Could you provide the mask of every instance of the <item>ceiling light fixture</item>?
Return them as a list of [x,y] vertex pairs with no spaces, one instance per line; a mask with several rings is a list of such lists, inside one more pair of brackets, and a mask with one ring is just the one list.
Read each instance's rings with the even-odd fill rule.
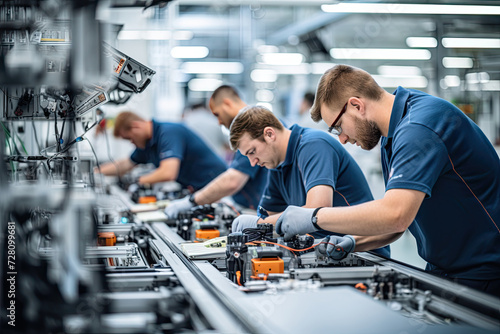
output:
[[181,68],[184,73],[199,74],[241,74],[244,69],[243,64],[239,62],[184,62],[181,67]]
[[433,48],[437,47],[437,39],[432,37],[409,37],[407,38],[406,39],[406,43],[408,47],[417,48]]
[[217,88],[222,85],[223,82],[221,80],[210,78],[194,78],[196,79],[191,79],[188,84],[188,88],[192,91],[213,91]]
[[364,49],[360,48],[333,48],[329,50],[331,56],[336,59],[379,59],[402,60],[428,60],[432,57],[430,51],[423,49],[382,49],[368,48]]
[[321,5],[321,9],[325,12],[342,13],[363,13],[386,14],[403,14],[442,15],[500,15],[500,6],[461,5],[429,4],[412,4],[390,3],[340,3],[336,4],[327,4]]
[[122,40],[170,40],[172,37],[176,40],[189,40],[193,38],[193,33],[189,31],[176,31],[172,32],[168,30],[123,30],[119,32],[117,39]]
[[443,57],[442,62],[442,63],[445,68],[472,68],[473,66],[473,61],[471,58],[465,57]]
[[207,47],[203,46],[177,46],[171,49],[171,56],[174,58],[203,58],[207,57],[209,53],[209,49]]
[[442,43],[445,48],[500,48],[500,39],[488,38],[443,38]]

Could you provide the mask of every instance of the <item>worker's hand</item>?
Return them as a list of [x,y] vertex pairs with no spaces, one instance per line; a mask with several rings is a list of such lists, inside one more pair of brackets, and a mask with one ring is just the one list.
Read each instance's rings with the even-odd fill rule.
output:
[[318,231],[312,223],[312,215],[315,209],[316,208],[305,208],[294,206],[289,206],[281,215],[278,219],[276,223],[276,232],[281,235],[284,235],[284,239],[287,240],[291,239],[294,235],[301,235],[309,233]]
[[340,236],[334,235],[330,235],[325,237],[319,246],[317,246],[319,252],[333,259],[338,261],[343,259],[350,253],[354,250],[356,243],[354,237],[350,235]]
[[169,219],[175,219],[177,218],[179,213],[182,212],[186,211],[190,209],[194,206],[194,203],[189,200],[190,195],[178,200],[171,201],[164,211],[166,215],[167,215]]
[[259,218],[258,216],[250,215],[240,215],[233,220],[232,227],[232,232],[243,232],[244,229],[249,228],[256,228]]

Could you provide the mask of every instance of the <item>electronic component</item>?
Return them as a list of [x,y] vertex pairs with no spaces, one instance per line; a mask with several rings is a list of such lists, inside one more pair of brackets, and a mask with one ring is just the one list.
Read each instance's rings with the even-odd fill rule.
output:
[[99,246],[115,246],[117,241],[117,240],[116,236],[114,232],[99,232],[98,235],[97,242]]

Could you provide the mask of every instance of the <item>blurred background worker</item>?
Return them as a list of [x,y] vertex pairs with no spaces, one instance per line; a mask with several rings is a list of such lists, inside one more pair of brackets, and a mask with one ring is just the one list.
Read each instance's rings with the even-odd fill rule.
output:
[[197,103],[186,109],[183,114],[182,118],[182,122],[202,139],[205,141],[210,148],[224,160],[226,157],[226,153],[230,152],[227,135],[225,135],[217,121],[212,115],[210,111],[204,103]]
[[428,262],[426,270],[457,282],[500,297],[500,160],[492,145],[477,125],[460,110],[449,102],[416,90],[399,87],[392,95],[381,88],[368,72],[348,65],[338,65],[325,72],[318,85],[315,103],[311,112],[312,118],[317,121],[323,119],[338,136],[342,143],[355,143],[367,150],[374,148],[381,139],[382,165],[387,191],[382,199],[346,209],[326,208],[319,210],[290,207],[280,218],[278,224],[285,237],[312,232],[317,228],[309,223],[315,214],[318,227],[341,233],[373,236],[371,241],[381,246],[393,241],[407,229],[416,237],[419,255]]
[[302,127],[313,128],[315,129],[326,130],[329,128],[323,123],[318,123],[313,121],[310,116],[310,110],[314,103],[315,96],[313,92],[306,92],[303,97],[299,110],[299,117],[298,124]]
[[137,147],[128,159],[119,160],[114,163],[108,163],[101,166],[101,172],[106,175],[123,175],[132,169],[138,164],[152,163],[157,167],[154,171],[146,175],[141,176],[138,181],[139,184],[150,184],[169,181],[176,181],[186,188],[199,189],[203,187],[213,179],[226,170],[224,162],[193,132],[182,124],[174,123],[160,123],[153,120],[148,122],[132,112],[122,112],[116,117],[113,136],[128,140]]
[[[267,182],[267,170],[258,166],[251,166],[247,158],[240,153],[236,152],[228,169],[205,187],[192,195],[190,198],[186,198],[174,201],[166,208],[165,213],[172,218],[177,217],[178,213],[186,210],[195,205],[201,205],[215,202],[227,196],[232,196],[233,200],[240,206],[253,209],[257,209],[262,193]],[[217,117],[219,124],[224,126],[229,129],[233,120],[236,116],[246,105],[242,100],[234,86],[223,85],[216,89],[213,93],[210,99],[209,105],[213,115]]]
[[[260,204],[271,216],[263,219],[253,215],[239,215],[233,223],[233,232],[240,232],[247,228],[255,228],[258,223],[275,223],[282,212],[290,205],[309,207],[336,207],[353,205],[373,200],[372,194],[364,176],[358,165],[335,138],[325,132],[293,125],[289,130],[285,128],[272,112],[262,107],[252,107],[239,114],[231,124],[230,139],[231,148],[238,150],[249,159],[252,166],[263,166],[270,170],[269,182],[266,188]],[[390,257],[389,246],[375,251],[385,256]],[[345,241],[354,248],[354,239],[348,237]],[[323,237],[331,233],[315,233],[315,237]],[[370,238],[364,238],[368,244]]]

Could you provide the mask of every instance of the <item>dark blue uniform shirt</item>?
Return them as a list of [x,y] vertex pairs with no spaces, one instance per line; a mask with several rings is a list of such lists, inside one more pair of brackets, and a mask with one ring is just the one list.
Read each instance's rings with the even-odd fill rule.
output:
[[248,175],[249,179],[243,188],[238,192],[232,196],[237,203],[245,207],[251,208],[256,210],[267,182],[268,173],[268,169],[255,165],[257,166],[252,167],[248,158],[237,151],[234,156],[232,161],[229,167]]
[[418,91],[399,87],[395,92],[395,99],[387,138],[383,137],[381,144],[383,171],[387,189],[410,189],[424,192],[426,196],[409,230],[416,237],[419,255],[428,262],[426,270],[431,270],[438,274],[465,279],[480,279],[484,280],[500,278],[500,160],[493,147],[481,130],[463,112],[447,101]]
[[191,187],[195,190],[201,189],[213,179],[226,170],[226,166],[222,159],[215,154],[195,133],[182,124],[174,123],[160,123],[153,120],[153,134],[151,139],[147,141],[145,149],[136,149],[131,156],[131,160],[136,163],[152,163],[158,168],[161,161],[170,158],[178,158],[181,162],[178,176],[176,181],[185,187]]
[[[270,170],[269,181],[260,205],[269,212],[283,212],[288,205],[302,206],[306,204],[307,192],[312,188],[319,185],[331,186],[334,190],[333,207],[353,205],[373,200],[371,192],[363,173],[355,161],[335,138],[326,132],[308,128],[303,128],[294,124],[290,129],[291,134],[288,145],[285,161],[274,169]],[[390,256],[390,248],[387,246],[375,251],[385,256]],[[324,231],[328,234],[333,233]]]

